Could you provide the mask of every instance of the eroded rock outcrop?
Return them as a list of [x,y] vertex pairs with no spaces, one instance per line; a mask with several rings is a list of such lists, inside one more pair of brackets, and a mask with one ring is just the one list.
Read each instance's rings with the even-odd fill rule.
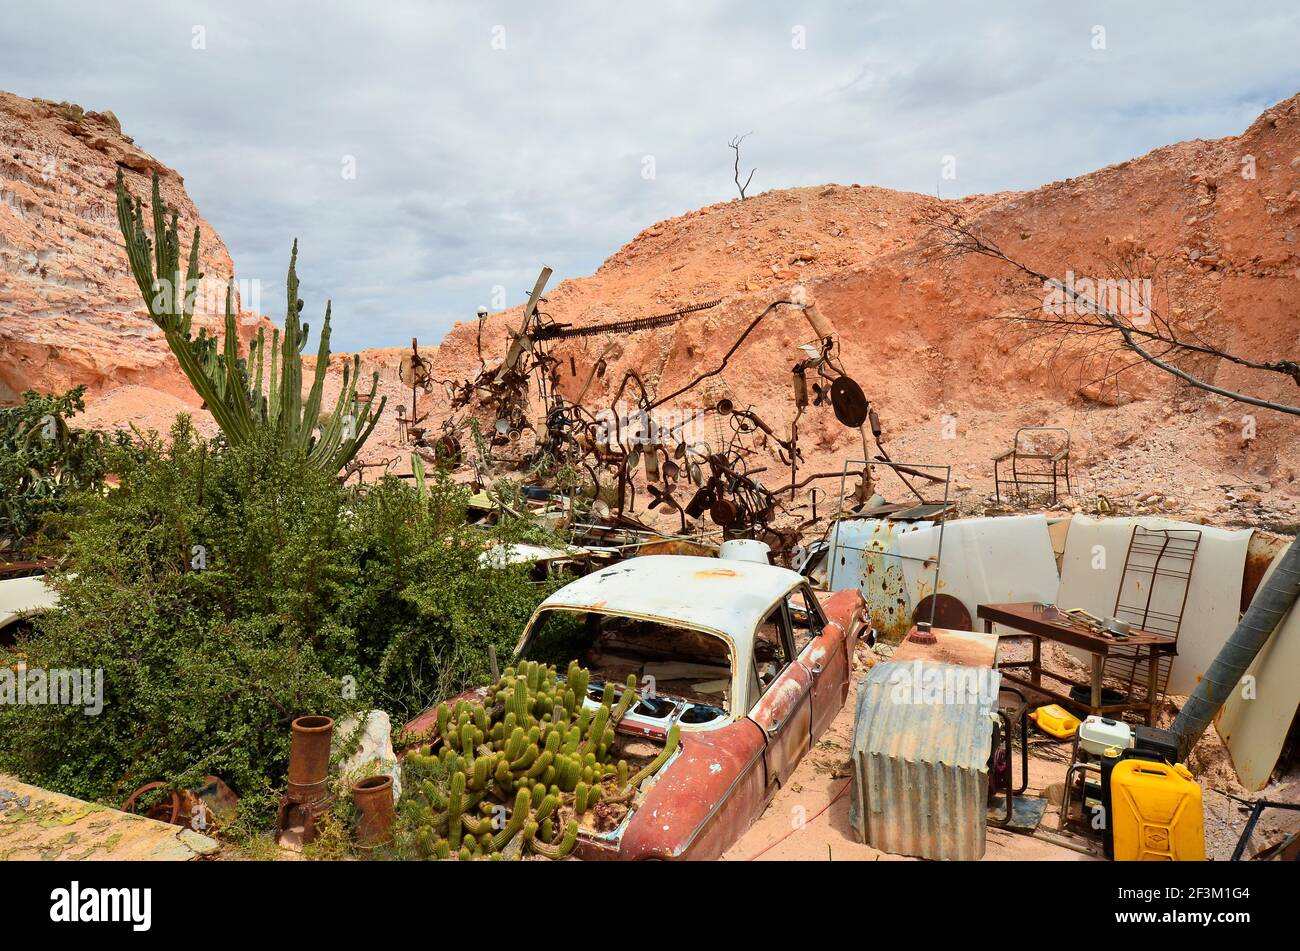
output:
[[[1023,339],[1000,317],[1034,304],[1007,268],[987,259],[934,254],[931,217],[953,208],[1015,258],[1049,275],[1104,276],[1125,257],[1158,263],[1162,306],[1186,331],[1249,359],[1296,358],[1300,350],[1300,106],[1300,95],[1273,106],[1239,136],[1179,143],[1083,176],[1038,188],[948,201],[873,187],[831,185],[775,191],[705,207],[648,227],[589,276],[565,280],[549,290],[545,310],[553,320],[577,326],[650,315],[721,297],[722,304],[658,330],[609,338],[594,336],[555,342],[562,391],[578,389],[599,364],[586,401],[601,406],[633,368],[655,392],[673,391],[718,362],[751,317],[801,284],[839,330],[843,362],[881,413],[891,454],[900,460],[952,462],[958,492],[990,490],[991,462],[1020,425],[1061,425],[1072,429],[1082,493],[1137,496],[1153,489],[1199,499],[1207,512],[1228,504],[1221,487],[1246,485],[1292,508],[1259,517],[1278,524],[1300,517],[1300,426],[1280,414],[1247,410],[1144,367],[1113,374],[1128,358],[1097,346],[1065,347]],[[113,209],[113,176],[123,167],[135,194],[147,194],[149,173],[158,169],[165,197],[183,214],[182,234],[201,226],[204,271],[222,282],[233,270],[228,252],[185,193],[181,177],[137,148],[112,115],[0,93],[0,400],[29,387],[57,390],[82,381],[90,386],[92,425],[135,423],[164,429],[178,410],[196,411],[192,393],[142,307],[125,262]],[[724,371],[681,401],[696,410],[725,395],[784,431],[791,417],[790,370],[812,333],[797,312],[785,308],[755,330]],[[805,472],[834,468],[862,451],[859,439],[819,406],[799,422]],[[1221,386],[1296,404],[1300,389],[1285,376],[1209,361],[1191,368]],[[469,321],[423,351],[440,379],[469,379],[478,372],[477,327]],[[404,348],[364,352],[362,373],[378,368],[391,407],[410,403],[395,370]],[[365,450],[368,460],[406,460],[391,409]],[[486,361],[501,359],[517,308],[489,316],[483,334]],[[436,428],[449,411],[440,387],[420,401],[426,427]],[[330,392],[337,386],[344,355],[334,355]],[[215,327],[218,298],[197,323]],[[257,317],[241,320],[241,333],[255,334]],[[779,483],[783,467],[773,461],[768,474]]]
[[[205,278],[196,310],[195,327],[220,327],[225,281],[233,275],[233,264],[224,243],[196,209],[179,174],[139,149],[111,112],[86,111],[74,104],[25,99],[0,91],[0,400],[12,400],[25,389],[62,390],[79,383],[87,385],[92,404],[122,390],[134,393],[139,407],[193,408],[194,399],[163,338],[146,313],[126,261],[116,217],[114,185],[118,168],[124,171],[131,193],[148,198],[151,173],[159,173],[163,197],[180,212],[182,233],[187,239],[197,225],[201,230],[201,262]],[[257,314],[241,314],[241,334],[256,335]]]

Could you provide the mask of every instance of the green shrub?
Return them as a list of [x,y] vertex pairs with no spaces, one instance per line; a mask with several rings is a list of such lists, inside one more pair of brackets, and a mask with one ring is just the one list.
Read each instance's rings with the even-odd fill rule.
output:
[[349,671],[330,650],[337,641],[328,619],[328,589],[344,571],[329,539],[339,520],[338,485],[259,446],[214,455],[183,417],[172,430],[170,445],[148,440],[137,454],[119,453],[113,461],[121,486],[105,495],[82,495],[83,511],[70,522],[68,566],[49,576],[61,599],[58,609],[40,618],[34,635],[16,645],[31,667],[103,669],[105,709],[96,717],[75,706],[0,706],[0,762],[2,768],[72,795],[117,801],[143,783],[160,777],[186,784],[216,773],[242,792],[280,781],[286,763],[289,720],[302,713],[343,714],[349,709],[338,679]]
[[381,482],[364,497],[357,508],[352,559],[359,572],[347,608],[351,626],[358,632],[358,658],[373,670],[381,707],[400,712],[399,722],[444,697],[491,680],[488,647],[493,645],[504,667],[533,608],[558,584],[530,585],[527,567],[488,568],[478,561],[486,546],[524,540],[548,541],[527,523],[509,522],[486,531],[466,522],[468,493],[441,472],[429,481],[427,499],[393,478]]
[[67,422],[84,408],[84,387],[79,386],[61,395],[40,395],[34,391],[24,392],[21,406],[0,409],[0,553],[21,555],[43,529],[47,519],[65,510],[72,496],[81,491],[101,488],[106,472],[106,448],[115,442],[121,446],[126,440],[124,433],[112,438],[98,430],[81,431],[72,429]]
[[537,535],[532,527],[516,523],[485,530],[464,523],[467,494],[441,473],[430,479],[424,493],[391,478],[359,495],[300,456],[287,456],[270,435],[234,449],[200,439],[186,417],[180,417],[167,440],[152,436],[109,454],[121,484],[108,492],[82,492],[66,518],[68,565],[49,576],[62,599],[14,649],[31,667],[103,669],[105,709],[89,717],[77,706],[0,706],[0,769],[69,794],[116,803],[145,782],[161,778],[175,786],[195,784],[207,773],[225,778],[254,813],[239,819],[245,833],[270,826],[275,790],[283,787],[292,718],[309,713],[339,717],[374,705],[387,710],[397,725],[435,700],[490,679],[487,646],[493,643],[505,662],[525,620],[550,587],[529,584],[524,568],[491,569],[480,566],[479,555],[488,545]]

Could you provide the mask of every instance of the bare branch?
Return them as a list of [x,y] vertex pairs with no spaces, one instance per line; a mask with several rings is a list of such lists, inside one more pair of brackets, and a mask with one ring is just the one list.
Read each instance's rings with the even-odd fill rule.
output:
[[[1041,283],[1043,291],[1054,291],[1072,306],[1056,312],[1044,306],[1037,312],[1027,310],[1004,318],[1013,322],[1044,327],[1066,337],[1076,335],[1117,335],[1119,345],[1147,362],[1193,386],[1240,403],[1299,416],[1300,408],[1216,386],[1172,362],[1182,357],[1196,356],[1225,361],[1250,369],[1283,374],[1300,386],[1300,364],[1293,360],[1257,361],[1242,357],[1214,345],[1191,339],[1151,305],[1146,306],[1140,323],[1077,291],[1071,284],[1049,276],[1007,255],[956,212],[946,209],[930,215],[935,240],[924,249],[928,253],[954,258],[973,254],[1000,261],[1021,274]],[[1130,281],[1138,272],[1133,259],[1119,262],[1114,273]],[[1101,378],[1113,378],[1117,370]]]

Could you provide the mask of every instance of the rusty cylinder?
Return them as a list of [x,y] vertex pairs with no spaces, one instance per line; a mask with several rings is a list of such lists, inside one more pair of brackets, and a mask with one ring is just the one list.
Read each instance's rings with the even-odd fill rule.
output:
[[294,720],[292,724],[292,735],[288,774],[287,797],[296,802],[310,802],[326,798],[328,794],[327,777],[331,742],[334,723],[332,718],[324,716],[304,716]]
[[803,309],[804,315],[819,339],[823,341],[836,334],[834,326],[820,311],[815,301],[806,304]]
[[356,834],[358,845],[369,848],[391,841],[394,821],[393,782],[391,775],[381,774],[361,780],[352,786],[352,795],[359,812]]

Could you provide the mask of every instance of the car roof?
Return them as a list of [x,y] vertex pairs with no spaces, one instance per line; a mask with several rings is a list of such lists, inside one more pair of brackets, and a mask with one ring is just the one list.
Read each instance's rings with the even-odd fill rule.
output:
[[563,608],[634,615],[662,620],[693,628],[706,628],[723,633],[743,645],[776,602],[805,579],[794,571],[760,563],[695,556],[657,555],[629,559],[579,578],[549,596],[538,609]]

